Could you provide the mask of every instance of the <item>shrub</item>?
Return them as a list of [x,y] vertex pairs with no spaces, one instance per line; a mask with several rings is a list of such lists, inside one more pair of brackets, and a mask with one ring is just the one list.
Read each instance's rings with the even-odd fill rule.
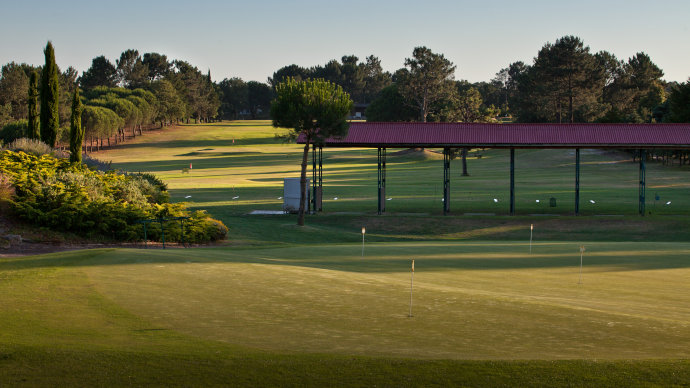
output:
[[111,167],[112,162],[105,162],[87,155],[82,155],[82,162],[88,166],[89,168],[93,170],[108,171],[112,170],[112,165]]
[[[68,231],[87,237],[104,237],[119,240],[135,240],[143,237],[143,227],[138,220],[161,218],[190,217],[185,223],[185,241],[198,243],[224,239],[228,230],[221,222],[214,220],[204,212],[190,213],[183,204],[167,204],[168,195],[162,182],[152,175],[146,176],[139,174],[126,175],[111,171],[107,172],[90,170],[84,164],[70,164],[69,159],[58,159],[49,155],[36,155],[23,152],[0,151],[0,174],[11,182],[15,191],[8,203],[17,217],[37,225],[61,231]],[[182,237],[181,226],[167,221],[164,225],[167,241],[180,241]],[[161,237],[160,224],[157,228],[153,223],[147,236],[155,240]]]
[[8,144],[5,148],[9,150],[16,151],[22,151],[28,154],[32,154],[37,156],[44,155],[48,155],[53,153],[54,151],[51,147],[39,140],[30,139],[25,137],[23,137],[15,140]]
[[25,137],[28,131],[28,120],[21,120],[7,124],[0,129],[0,140],[4,143],[10,143],[18,139]]
[[15,190],[10,181],[9,177],[5,176],[4,174],[0,173],[0,209],[3,213],[7,211],[8,205],[13,198],[15,194]]

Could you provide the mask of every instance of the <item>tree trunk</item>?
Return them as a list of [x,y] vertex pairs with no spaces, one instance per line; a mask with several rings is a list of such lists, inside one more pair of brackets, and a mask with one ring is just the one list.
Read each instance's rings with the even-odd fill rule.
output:
[[467,160],[468,148],[463,148],[461,152],[462,158],[462,176],[469,176],[467,169]]
[[298,220],[297,224],[300,226],[304,226],[305,212],[304,204],[306,200],[306,175],[308,156],[309,150],[310,140],[307,136],[306,142],[304,148],[302,162],[301,166],[300,187],[300,202],[299,207]]

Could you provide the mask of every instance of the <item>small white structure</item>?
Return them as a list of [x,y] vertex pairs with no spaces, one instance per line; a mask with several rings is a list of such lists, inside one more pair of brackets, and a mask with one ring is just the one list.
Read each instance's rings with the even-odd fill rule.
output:
[[[296,213],[299,211],[300,191],[300,178],[284,178],[283,210],[285,213]],[[304,205],[305,212],[308,212],[311,188],[309,179],[307,177],[306,182],[306,193]]]

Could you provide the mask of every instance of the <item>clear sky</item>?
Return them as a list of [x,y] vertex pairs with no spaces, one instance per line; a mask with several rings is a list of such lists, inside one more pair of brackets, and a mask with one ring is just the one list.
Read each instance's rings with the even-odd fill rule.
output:
[[456,78],[473,82],[490,80],[500,69],[519,59],[530,64],[542,45],[566,35],[578,35],[593,52],[607,50],[624,60],[643,50],[664,71],[666,80],[684,82],[690,77],[690,1],[686,0],[522,0],[466,1],[352,0],[344,2],[305,0],[255,0],[237,1],[193,0],[45,1],[3,0],[0,28],[0,65],[13,61],[39,65],[43,63],[43,49],[49,39],[55,47],[57,61],[62,70],[71,65],[81,73],[89,67],[94,56],[104,55],[114,62],[125,49],[165,54],[170,59],[186,60],[204,72],[210,69],[214,82],[231,77],[265,82],[274,71],[292,63],[308,68],[352,53],[362,59],[371,54],[379,57],[385,70],[392,71],[401,68],[416,46],[426,46],[436,53],[442,53],[457,66]]

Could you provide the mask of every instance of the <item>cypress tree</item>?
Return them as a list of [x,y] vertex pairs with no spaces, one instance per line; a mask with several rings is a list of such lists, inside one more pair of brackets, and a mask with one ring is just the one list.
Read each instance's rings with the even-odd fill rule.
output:
[[28,138],[38,140],[40,137],[38,100],[39,95],[38,90],[38,80],[39,76],[37,72],[33,71],[31,74],[30,79],[28,95],[28,131],[27,136]]
[[82,163],[82,147],[84,135],[84,129],[81,124],[82,106],[78,88],[76,88],[73,95],[71,116],[70,135],[70,162]]
[[52,147],[56,147],[57,136],[59,129],[59,110],[58,112],[59,90],[58,72],[55,60],[54,49],[51,42],[49,41],[44,51],[45,57],[45,65],[42,72],[40,95],[41,99],[40,116],[40,132],[42,141]]

